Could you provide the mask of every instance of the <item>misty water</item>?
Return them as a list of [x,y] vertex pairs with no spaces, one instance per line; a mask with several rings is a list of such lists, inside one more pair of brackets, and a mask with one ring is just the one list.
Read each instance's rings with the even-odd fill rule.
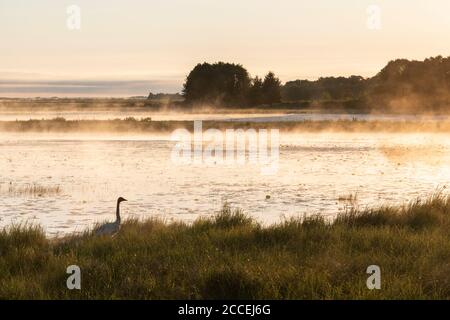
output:
[[168,112],[161,112],[138,108],[128,108],[127,111],[120,110],[112,111],[109,109],[100,109],[96,111],[91,110],[67,109],[63,109],[59,111],[53,110],[38,110],[24,109],[20,111],[16,110],[0,109],[0,121],[26,121],[31,119],[36,120],[50,120],[56,118],[63,118],[67,120],[105,120],[124,119],[130,117],[137,119],[151,118],[156,121],[170,121],[174,120],[183,121],[203,120],[232,121],[271,122],[284,122],[319,121],[350,120],[379,121],[429,121],[433,122],[440,121],[446,121],[450,119],[448,115],[381,114],[343,113],[302,112],[298,113],[271,112],[249,113],[242,109],[235,113],[223,112],[196,112],[190,113]]
[[[26,222],[41,224],[49,235],[55,235],[84,230],[97,222],[114,219],[115,201],[119,195],[130,200],[122,205],[123,218],[144,218],[157,217],[168,221],[179,220],[190,222],[199,217],[209,216],[219,211],[225,202],[242,209],[263,223],[275,223],[287,218],[313,214],[321,214],[331,218],[353,204],[363,208],[388,204],[401,204],[419,197],[423,198],[450,183],[450,139],[448,134],[318,133],[280,135],[279,171],[272,175],[262,175],[260,166],[252,164],[195,164],[185,165],[173,162],[171,155],[175,142],[168,136],[106,134],[100,135],[0,133],[0,191],[1,195],[0,226]],[[31,193],[10,191],[24,190],[33,185],[61,189],[56,193]],[[356,195],[357,201],[352,203],[344,200],[351,194]]]

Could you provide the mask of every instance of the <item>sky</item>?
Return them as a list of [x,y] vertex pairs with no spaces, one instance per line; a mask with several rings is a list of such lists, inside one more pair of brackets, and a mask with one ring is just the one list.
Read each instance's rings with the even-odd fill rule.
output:
[[[150,92],[179,92],[186,76],[197,63],[222,61],[239,63],[245,66],[252,76],[262,76],[272,70],[284,81],[299,79],[316,79],[322,76],[347,76],[355,74],[367,77],[373,76],[389,61],[397,58],[418,59],[439,55],[450,56],[450,0],[277,0],[38,0],[0,0],[0,96],[123,96],[146,95]],[[80,9],[79,20],[75,11],[67,11],[72,5]]]

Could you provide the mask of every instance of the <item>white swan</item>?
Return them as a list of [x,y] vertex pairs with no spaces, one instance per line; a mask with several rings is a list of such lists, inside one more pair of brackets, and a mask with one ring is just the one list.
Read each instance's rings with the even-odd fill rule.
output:
[[119,197],[117,201],[116,216],[116,221],[111,223],[107,223],[100,226],[95,229],[94,230],[95,234],[99,236],[104,235],[110,235],[114,236],[115,235],[119,232],[120,228],[121,219],[120,216],[120,203],[127,200],[121,197]]

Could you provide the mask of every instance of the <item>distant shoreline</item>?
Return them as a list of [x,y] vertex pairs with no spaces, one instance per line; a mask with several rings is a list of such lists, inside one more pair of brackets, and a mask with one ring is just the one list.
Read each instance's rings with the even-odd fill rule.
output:
[[194,113],[222,114],[231,113],[254,113],[258,114],[275,113],[309,113],[350,114],[377,114],[400,115],[450,115],[448,108],[437,108],[431,111],[427,109],[416,109],[400,108],[396,110],[381,105],[375,108],[369,106],[363,101],[358,99],[286,101],[270,105],[250,106],[214,106],[206,104],[190,105],[179,99],[172,100],[168,98],[148,99],[144,97],[111,98],[71,98],[67,97],[39,98],[10,98],[0,97],[0,113],[5,112],[26,112],[31,114],[35,112],[65,112],[69,111],[96,112],[100,111],[105,112],[133,111],[140,112],[183,113],[189,114]]
[[[138,98],[80,98],[4,99],[0,98],[0,132],[36,132],[75,133],[79,132],[88,133],[104,132],[109,133],[169,133],[180,128],[193,131],[193,118],[188,115],[204,115],[203,125],[204,129],[279,129],[284,132],[450,132],[450,114],[444,112],[440,113],[414,112],[396,113],[380,111],[372,113],[368,110],[332,107],[334,102],[338,105],[350,101],[328,101],[329,107],[325,108],[317,103],[303,101],[280,103],[273,106],[266,106],[246,108],[234,108],[202,106],[186,106],[179,102]],[[336,115],[348,116],[344,119],[326,119],[307,119],[302,119],[302,115],[308,116],[321,115]],[[376,118],[369,120],[361,119],[358,115],[372,115]],[[291,121],[292,115],[299,115],[295,121]],[[376,116],[383,116],[387,116],[386,119],[377,119]],[[77,118],[77,113],[83,114],[82,118]],[[388,119],[391,115],[400,119]],[[430,117],[441,117],[439,118],[429,121]],[[92,120],[88,115],[92,112]],[[106,114],[108,119],[102,119]]]
[[[450,121],[425,121],[421,122],[417,121],[376,121],[354,120],[333,120],[313,121],[307,120],[303,121],[267,122],[262,121],[258,122],[246,121],[207,121],[202,121],[203,130],[212,128],[221,130],[232,129],[278,129],[282,132],[291,133],[300,132],[415,132],[450,133]],[[99,133],[103,132],[118,133],[169,133],[177,129],[182,128],[192,132],[194,127],[194,121],[153,121],[150,119],[140,119],[130,118],[123,120],[66,120],[63,118],[57,118],[50,120],[3,121],[0,121],[0,132],[33,132],[37,133],[41,132],[70,133]]]

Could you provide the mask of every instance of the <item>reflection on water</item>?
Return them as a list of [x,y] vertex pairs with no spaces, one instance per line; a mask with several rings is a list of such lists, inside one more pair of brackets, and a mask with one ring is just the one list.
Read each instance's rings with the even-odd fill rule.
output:
[[[328,134],[324,133],[281,135],[279,172],[274,176],[262,176],[258,167],[250,165],[177,166],[171,162],[170,154],[174,143],[166,136],[89,136],[59,135],[55,137],[45,135],[5,134],[0,135],[0,188],[2,203],[0,210],[0,227],[15,222],[34,222],[42,224],[49,234],[63,233],[83,230],[97,221],[114,220],[115,198],[125,196],[130,201],[123,205],[123,217],[158,217],[168,220],[177,219],[189,222],[200,216],[209,215],[220,209],[224,202],[240,207],[264,223],[272,223],[286,217],[320,213],[331,216],[345,209],[346,202],[338,200],[357,192],[359,206],[376,206],[382,203],[396,204],[432,193],[438,187],[447,185],[450,180],[450,137],[445,134]],[[6,191],[11,184],[18,188],[28,185],[37,185],[50,188],[60,186],[61,192],[50,194],[13,194]]]

